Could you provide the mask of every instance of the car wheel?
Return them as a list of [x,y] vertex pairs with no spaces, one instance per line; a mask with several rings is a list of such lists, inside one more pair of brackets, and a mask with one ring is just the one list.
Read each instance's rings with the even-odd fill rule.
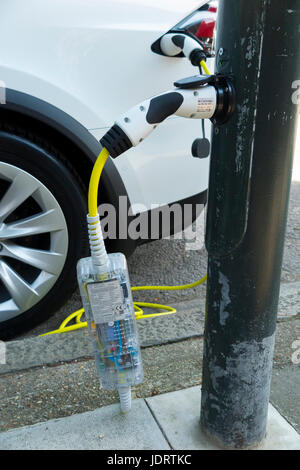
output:
[[79,257],[86,256],[88,247],[85,221],[87,209],[85,195],[81,185],[80,179],[70,167],[66,158],[62,155],[48,142],[31,132],[17,130],[12,132],[0,131],[0,339],[9,339],[44,321],[60,307],[70,296],[76,286],[76,264]]

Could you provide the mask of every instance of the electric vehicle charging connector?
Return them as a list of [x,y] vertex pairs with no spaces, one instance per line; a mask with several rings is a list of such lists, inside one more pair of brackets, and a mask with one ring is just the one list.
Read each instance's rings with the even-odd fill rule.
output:
[[171,32],[166,34],[161,38],[160,43],[160,48],[162,53],[167,56],[172,57],[177,56],[181,53],[188,59],[191,61],[192,65],[196,66],[203,65],[202,62],[206,62],[206,54],[202,45],[197,39],[185,33],[179,32]]
[[175,82],[176,89],[168,91],[146,100],[130,109],[119,118],[108,132],[104,135],[100,141],[103,146],[108,150],[111,157],[116,158],[133,146],[137,146],[141,142],[161,123],[167,118],[174,115],[186,118],[199,119],[211,119],[214,124],[222,124],[228,120],[232,114],[234,110],[235,95],[233,86],[229,78],[219,75],[214,75],[204,76],[198,75]]

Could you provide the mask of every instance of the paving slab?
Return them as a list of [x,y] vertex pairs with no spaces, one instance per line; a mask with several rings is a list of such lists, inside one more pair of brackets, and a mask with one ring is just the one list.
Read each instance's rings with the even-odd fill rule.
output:
[[7,450],[132,450],[169,450],[170,448],[144,400],[140,399],[132,401],[132,409],[130,413],[124,414],[120,413],[120,408],[119,404],[107,406],[93,411],[75,415],[65,418],[51,420],[46,422],[20,428],[0,434],[0,450]]
[[[201,392],[199,386],[144,399],[133,400],[131,413],[121,414],[119,404],[107,406],[93,411],[79,414],[64,418],[52,420],[0,433],[0,450],[147,450],[222,450],[212,442],[200,431],[199,423]],[[271,404],[269,410],[267,433],[265,440],[256,450],[300,450],[300,436]]]
[[282,368],[274,369],[272,377],[270,401],[275,405],[277,410],[283,415],[296,430],[300,433],[300,364],[293,364],[289,365],[286,365]]
[[[174,450],[220,450],[220,448],[214,444],[201,432],[199,423],[200,417],[200,413],[201,391],[200,387],[193,387],[188,389],[172,392],[154,397],[147,398],[146,400],[168,441]],[[256,450],[300,450],[300,436],[296,431],[280,414],[270,403],[269,408],[267,434],[265,440]]]

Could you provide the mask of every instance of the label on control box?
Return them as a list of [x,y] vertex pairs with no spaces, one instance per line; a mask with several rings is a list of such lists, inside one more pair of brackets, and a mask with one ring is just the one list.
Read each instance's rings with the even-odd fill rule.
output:
[[125,319],[125,315],[123,291],[119,281],[117,280],[110,280],[108,281],[92,283],[87,284],[87,288],[93,317],[96,324],[107,323]]

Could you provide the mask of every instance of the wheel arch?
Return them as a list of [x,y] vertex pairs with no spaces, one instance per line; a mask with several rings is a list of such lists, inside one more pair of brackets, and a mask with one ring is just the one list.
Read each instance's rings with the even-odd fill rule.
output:
[[[25,125],[40,129],[55,138],[54,145],[68,144],[71,149],[75,150],[73,158],[69,158],[70,163],[76,167],[79,163],[76,159],[83,157],[85,164],[80,169],[85,168],[84,173],[90,174],[93,164],[101,150],[102,146],[88,130],[74,118],[62,110],[54,106],[47,102],[33,96],[13,89],[6,89],[6,102],[0,106],[0,119],[15,119]],[[127,195],[123,182],[113,163],[109,161],[103,171],[103,179],[108,181],[111,185],[109,189],[110,193],[120,193],[123,195]]]
[[[97,140],[84,126],[71,116],[62,110],[45,101],[31,95],[12,89],[6,89],[6,102],[0,106],[0,123],[3,122],[18,124],[22,127],[26,127],[41,132],[43,136],[47,138],[66,155],[69,164],[73,166],[76,171],[80,176],[87,190],[89,180],[93,165],[102,148],[101,144]],[[113,204],[118,211],[120,196],[126,196],[128,208],[130,207],[130,201],[123,181],[112,160],[109,159],[104,168],[101,180],[101,191],[105,196],[105,201]],[[129,240],[116,240],[114,244],[115,249],[131,254],[135,248],[135,244]],[[123,242],[127,242],[125,247]]]

